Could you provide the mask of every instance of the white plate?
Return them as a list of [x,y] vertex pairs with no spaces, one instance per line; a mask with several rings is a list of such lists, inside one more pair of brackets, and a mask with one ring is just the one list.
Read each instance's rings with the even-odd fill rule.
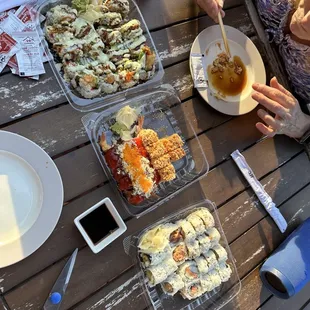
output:
[[13,264],[25,258],[34,252],[43,244],[53,231],[59,219],[61,213],[63,202],[63,184],[58,170],[53,161],[44,150],[31,141],[19,135],[0,130],[0,246],[0,268]]
[[[264,64],[258,50],[250,39],[238,30],[229,26],[225,26],[226,31],[231,51],[232,56],[239,56],[246,67],[247,71],[247,83],[240,96],[230,96],[223,99],[225,100],[216,98],[213,94],[215,91],[209,83],[209,88],[201,88],[197,89],[200,94],[207,103],[215,109],[225,114],[232,115],[241,115],[251,111],[259,104],[251,98],[252,90],[252,84],[255,82],[266,84],[266,74]],[[205,29],[196,37],[191,49],[191,53],[197,53],[202,54],[206,57],[204,61],[207,69],[208,64],[212,63],[216,56],[218,54],[224,50],[223,40],[221,38],[221,32],[220,27],[216,25]],[[193,77],[191,61],[191,56],[190,58],[190,70]]]

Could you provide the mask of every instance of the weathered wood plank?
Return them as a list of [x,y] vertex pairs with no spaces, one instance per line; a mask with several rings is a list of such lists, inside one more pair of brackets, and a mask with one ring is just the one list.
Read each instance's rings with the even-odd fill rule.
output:
[[93,310],[108,309],[110,310],[114,308],[118,310],[131,310],[144,309],[148,306],[145,300],[144,291],[143,291],[136,268],[131,268],[115,280],[107,285],[105,286],[92,296],[79,304],[72,309],[79,310]]
[[[287,300],[281,299],[274,296],[271,297],[264,305],[259,308],[261,310],[289,310],[300,309],[306,304],[309,299],[310,293],[310,283],[308,283],[299,293]],[[305,309],[309,310],[309,308],[302,308],[305,310]],[[271,296],[270,292],[268,296]]]
[[[206,13],[200,11],[199,7],[194,4],[196,3],[192,0],[170,1],[165,0],[151,1],[137,0],[137,3],[145,19],[149,29],[152,30],[157,28],[166,27],[172,24],[190,19]],[[239,0],[226,0],[225,3],[225,10],[228,10],[229,8],[244,4]]]
[[[39,81],[25,80],[11,74],[0,77],[0,103],[3,107],[0,116],[0,125],[26,116],[63,103],[67,101],[56,80],[51,70],[49,65],[45,65],[46,70],[46,74],[41,77]],[[174,63],[188,58],[191,45],[197,34],[205,27],[209,26],[211,23],[209,18],[205,16],[196,20],[180,24],[170,28],[154,32],[154,40],[163,61],[164,65],[170,65]],[[226,19],[227,24],[238,28],[247,35],[253,34],[254,29],[250,22],[244,7],[228,10]],[[187,66],[186,78],[188,87],[192,88],[191,77]],[[179,83],[174,79],[170,79],[165,78],[165,82],[172,83]],[[177,68],[165,72],[169,75],[171,71],[176,75],[179,69]],[[240,14],[237,20],[235,16]],[[250,25],[245,27],[246,24]]]
[[0,296],[0,310],[10,310],[8,306],[4,300],[2,296]]

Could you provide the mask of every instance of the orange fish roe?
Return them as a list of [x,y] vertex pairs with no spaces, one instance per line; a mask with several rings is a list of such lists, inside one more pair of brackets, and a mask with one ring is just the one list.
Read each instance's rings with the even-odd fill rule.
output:
[[[130,177],[136,190],[145,194],[149,194],[153,191],[154,185],[153,179],[154,175],[151,167],[150,167],[148,159],[142,156],[141,155],[138,148],[135,144],[131,143],[125,143],[122,153],[122,157],[124,166],[124,168]],[[150,177],[147,174],[147,172],[152,172]]]

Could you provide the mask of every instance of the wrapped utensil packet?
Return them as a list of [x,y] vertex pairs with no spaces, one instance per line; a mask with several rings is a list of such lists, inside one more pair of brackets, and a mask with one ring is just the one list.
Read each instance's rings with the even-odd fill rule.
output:
[[193,75],[194,85],[195,88],[208,88],[207,79],[205,67],[204,60],[204,56],[198,53],[191,53],[190,58],[191,56],[191,62]]
[[231,154],[231,156],[246,179],[254,191],[258,198],[269,214],[273,219],[281,232],[284,233],[286,230],[288,225],[285,219],[278,208],[276,206],[271,197],[267,193],[264,188],[255,176],[252,170],[247,163],[243,155],[237,150]]

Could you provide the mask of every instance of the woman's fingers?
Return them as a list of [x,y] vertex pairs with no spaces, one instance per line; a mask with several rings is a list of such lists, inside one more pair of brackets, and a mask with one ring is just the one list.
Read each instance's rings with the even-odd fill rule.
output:
[[253,89],[259,93],[260,93],[276,102],[277,102],[283,106],[288,108],[292,106],[293,105],[292,100],[293,99],[289,96],[288,96],[281,91],[275,88],[267,86],[262,84],[254,83],[253,85]]
[[276,131],[273,129],[269,127],[268,127],[264,124],[259,122],[259,123],[256,124],[256,128],[263,134],[269,137],[272,137],[276,135]]
[[278,115],[282,118],[285,118],[287,113],[287,110],[281,105],[275,101],[272,100],[266,96],[262,93],[258,92],[254,92],[256,93],[252,94],[252,98],[262,105],[270,111]]
[[276,77],[273,77],[270,82],[270,86],[277,89],[286,95],[294,99],[295,100],[294,96],[286,89],[279,83]]
[[280,120],[277,120],[273,117],[267,112],[265,110],[259,109],[257,113],[260,118],[268,125],[274,129],[276,130],[280,129],[281,125],[279,121]]

